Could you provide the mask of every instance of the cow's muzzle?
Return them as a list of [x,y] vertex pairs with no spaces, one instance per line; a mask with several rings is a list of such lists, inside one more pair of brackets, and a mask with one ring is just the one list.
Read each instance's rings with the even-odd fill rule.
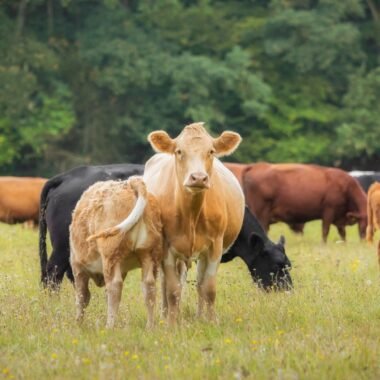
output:
[[190,174],[185,184],[186,187],[192,189],[200,189],[198,190],[208,189],[210,186],[209,180],[209,176],[205,173],[200,172],[196,172],[191,174]]

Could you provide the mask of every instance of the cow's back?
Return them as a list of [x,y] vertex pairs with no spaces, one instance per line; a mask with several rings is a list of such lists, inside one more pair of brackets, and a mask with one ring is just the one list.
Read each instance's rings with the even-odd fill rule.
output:
[[321,205],[324,199],[328,185],[328,181],[326,175],[320,168],[313,165],[306,167],[304,165],[292,164],[271,164],[262,163],[251,165],[248,170],[244,173],[244,186],[248,203],[256,213],[265,208],[270,208],[271,215],[271,219],[275,219],[287,221],[292,223],[301,222],[298,217],[301,211],[306,212],[305,217],[314,219],[319,216]]

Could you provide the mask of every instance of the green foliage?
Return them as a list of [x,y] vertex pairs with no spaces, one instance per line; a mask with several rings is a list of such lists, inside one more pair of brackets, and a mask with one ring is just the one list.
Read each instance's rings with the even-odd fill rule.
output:
[[346,159],[363,161],[363,155],[369,161],[379,153],[377,127],[378,113],[376,103],[379,60],[379,23],[380,5],[377,1],[351,0],[346,1],[328,0],[313,1],[251,0],[236,2],[221,0],[77,0],[21,0],[15,1],[3,0],[0,4],[0,162],[4,170],[23,170],[29,161],[29,171],[39,174],[39,168],[50,173],[83,163],[124,162],[128,161],[143,162],[152,153],[145,136],[154,129],[165,129],[174,136],[189,122],[203,120],[214,134],[227,129],[237,130],[243,137],[243,143],[232,159],[248,162],[256,160],[314,162],[329,164]]

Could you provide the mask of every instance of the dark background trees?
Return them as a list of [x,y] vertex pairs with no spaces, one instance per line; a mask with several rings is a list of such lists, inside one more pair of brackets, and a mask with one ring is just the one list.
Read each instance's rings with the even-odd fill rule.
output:
[[215,134],[227,129],[238,131],[245,139],[233,159],[245,162],[260,160],[310,162],[353,168],[380,168],[380,0],[244,0],[238,1],[202,0],[0,0],[0,166],[2,174],[50,175],[82,163],[142,162],[153,153],[146,141],[147,134],[154,129],[165,129],[174,136],[190,121],[205,121],[210,131]]

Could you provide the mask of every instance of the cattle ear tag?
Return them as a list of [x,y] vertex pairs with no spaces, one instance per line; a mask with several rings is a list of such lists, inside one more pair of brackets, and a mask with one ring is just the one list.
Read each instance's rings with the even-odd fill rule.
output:
[[229,131],[225,131],[219,137],[214,139],[213,141],[213,145],[216,151],[216,156],[220,157],[232,154],[237,148],[242,140],[241,136],[237,133]]
[[175,147],[175,143],[165,131],[153,131],[155,132],[151,132],[148,136],[148,140],[155,151],[161,153],[174,153]]

